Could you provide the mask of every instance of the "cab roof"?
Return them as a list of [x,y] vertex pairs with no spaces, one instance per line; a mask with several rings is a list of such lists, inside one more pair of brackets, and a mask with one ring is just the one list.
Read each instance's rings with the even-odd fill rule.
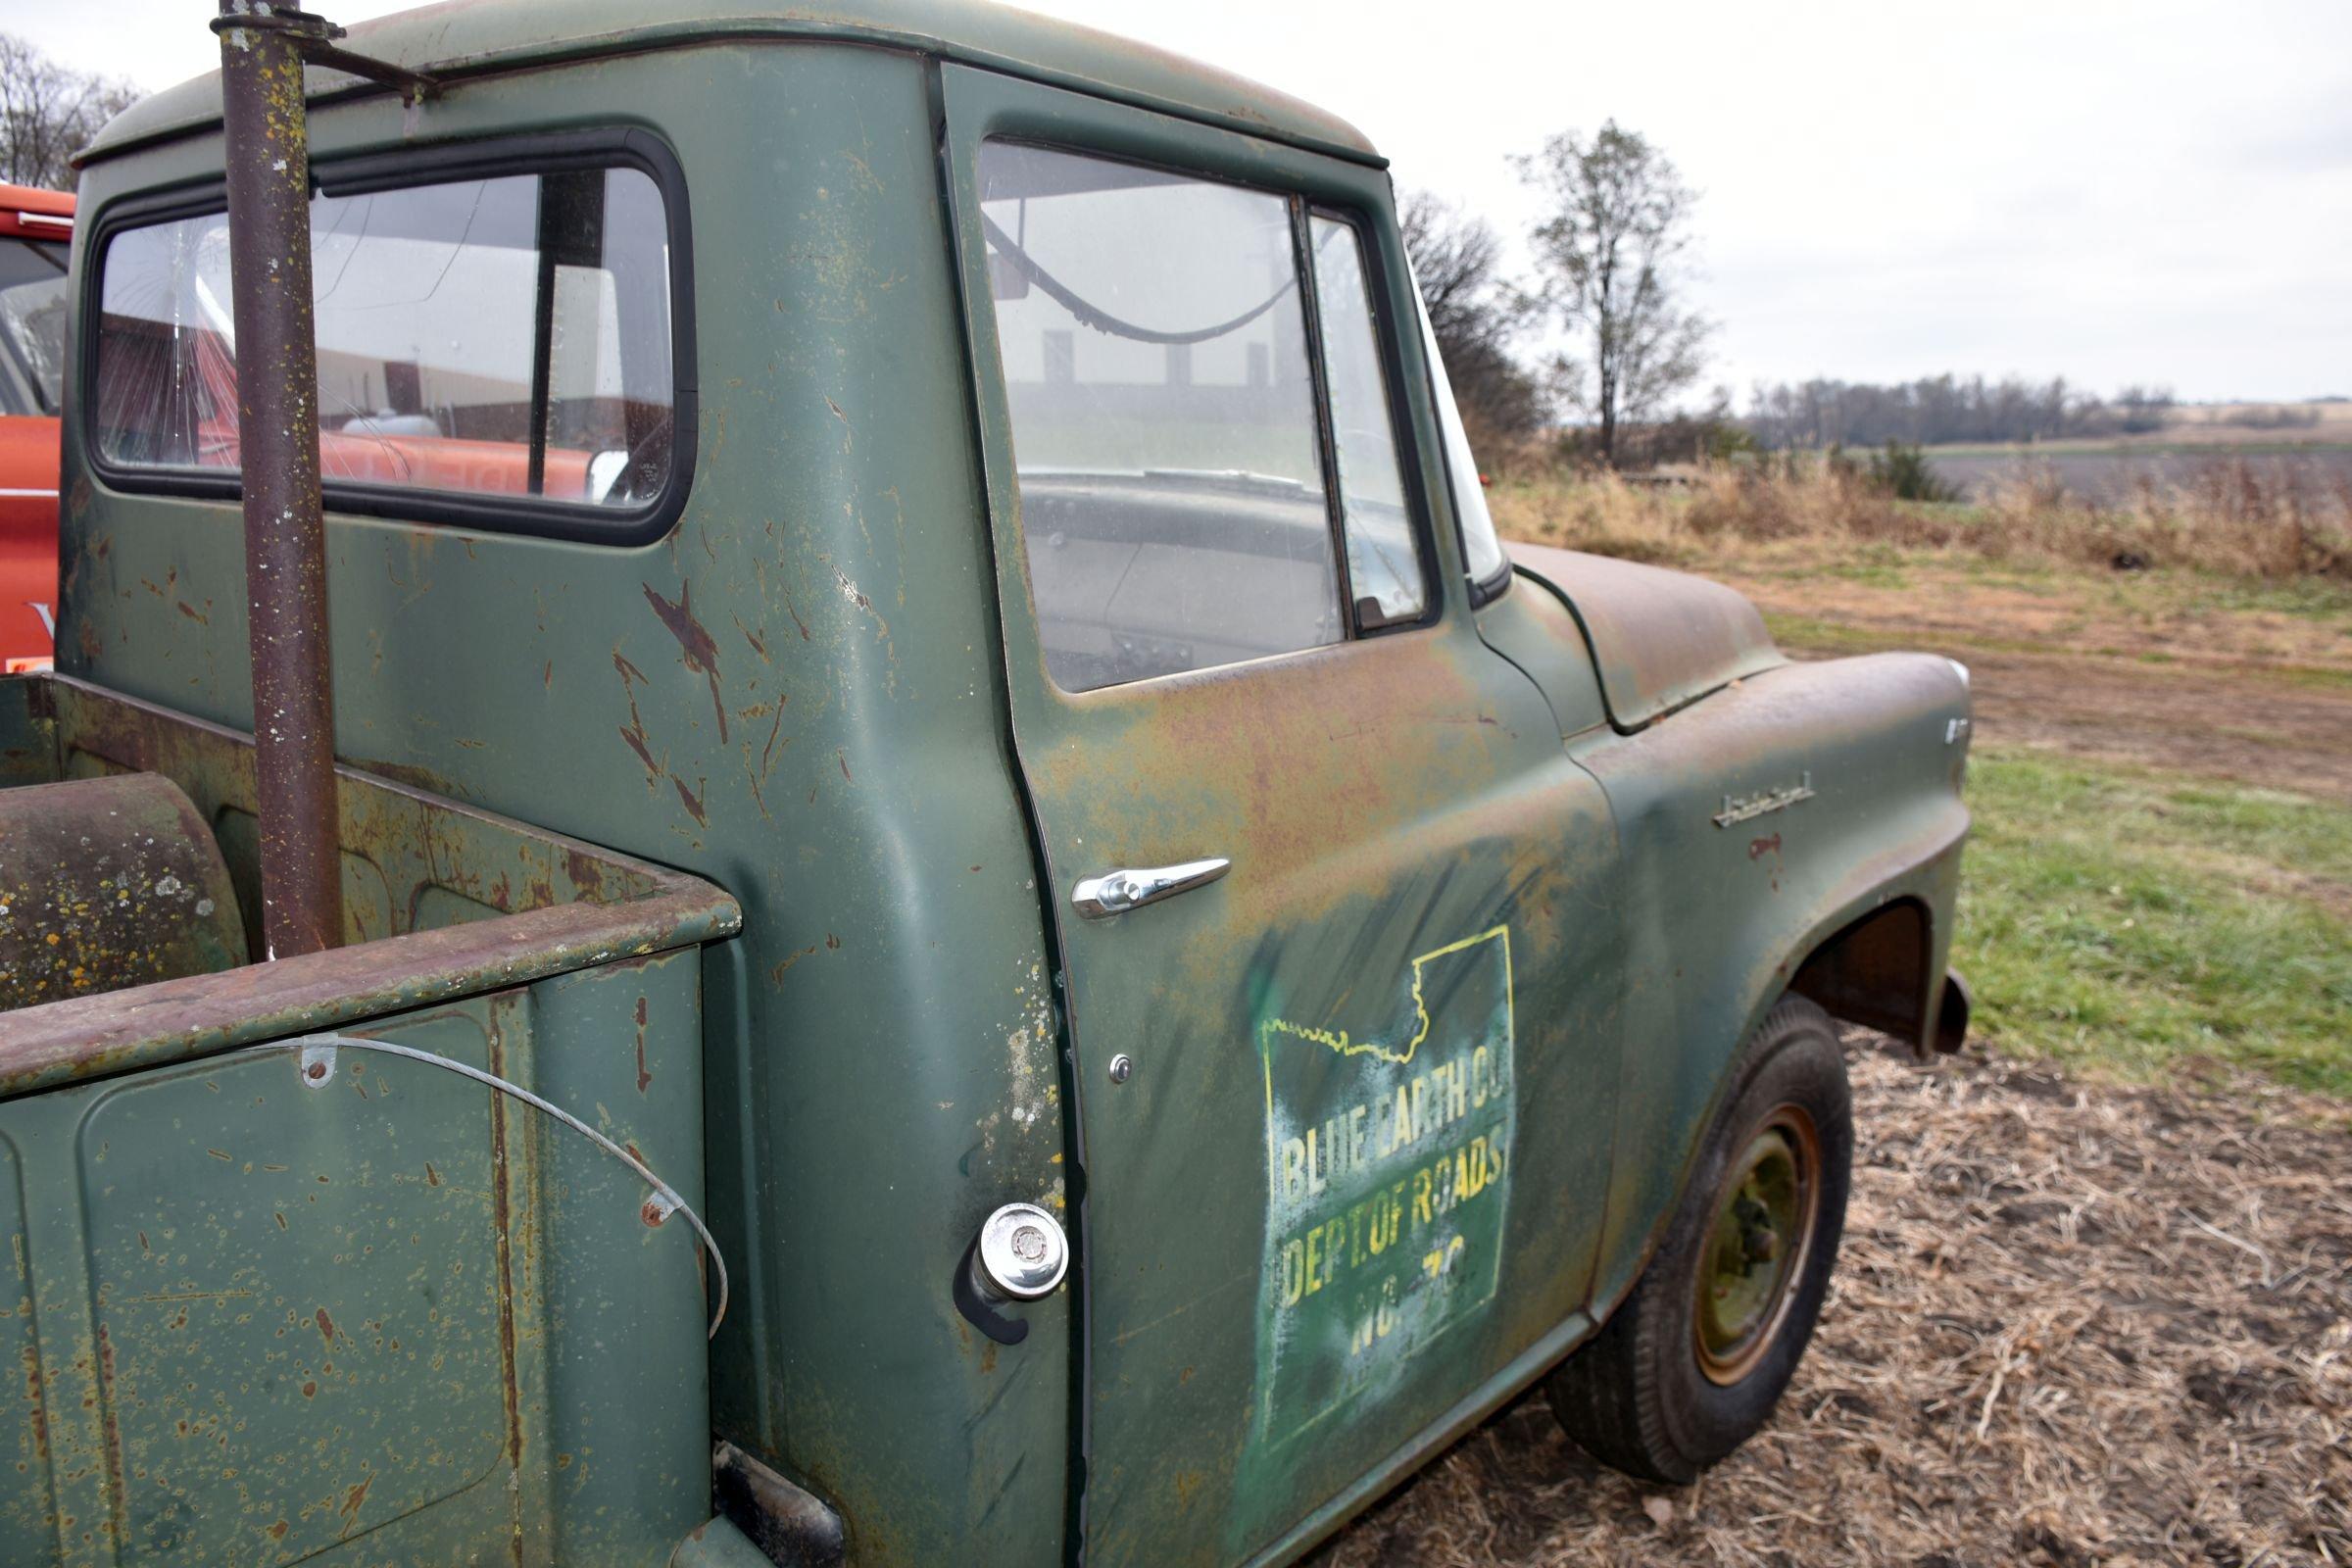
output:
[[[1364,135],[1335,116],[1231,74],[1137,42],[984,0],[851,0],[839,6],[785,5],[764,0],[446,0],[350,26],[344,48],[455,81],[489,72],[542,67],[593,57],[729,40],[836,40],[906,49],[1003,72],[1376,165],[1383,161]],[[147,97],[112,121],[81,155],[85,164],[218,124],[221,114],[217,72]],[[315,68],[313,97],[355,83],[356,78]]]

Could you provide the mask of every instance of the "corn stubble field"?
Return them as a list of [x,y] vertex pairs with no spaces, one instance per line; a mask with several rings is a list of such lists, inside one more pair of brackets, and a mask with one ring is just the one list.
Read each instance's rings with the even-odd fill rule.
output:
[[1969,785],[1976,821],[1955,957],[1978,987],[1979,1037],[1961,1056],[1924,1072],[1852,1031],[1859,1162],[1839,1269],[1814,1345],[1770,1428],[1738,1456],[1684,1492],[1635,1483],[1594,1466],[1559,1434],[1539,1392],[1507,1408],[1324,1548],[1317,1568],[1534,1564],[2257,1565],[2352,1563],[2352,490],[2288,483],[2254,462],[2220,464],[2193,482],[2092,508],[2034,482],[1966,506],[1895,503],[1846,475],[1716,471],[1670,490],[1543,473],[1498,481],[1492,495],[1506,533],[1683,566],[1733,582],[1757,599],[1783,645],[1801,658],[1912,646],[1954,655],[1976,670],[1980,737]]

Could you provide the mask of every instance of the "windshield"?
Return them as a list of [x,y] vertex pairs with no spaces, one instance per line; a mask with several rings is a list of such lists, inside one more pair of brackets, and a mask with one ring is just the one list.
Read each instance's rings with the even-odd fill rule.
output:
[[61,405],[67,288],[68,247],[58,242],[0,238],[0,415],[56,416]]
[[1507,578],[1509,560],[1499,539],[1484,494],[1484,484],[1463,424],[1417,281],[1414,286],[1424,345],[1432,369],[1452,496],[1461,535],[1468,578],[1481,588],[1495,589]]

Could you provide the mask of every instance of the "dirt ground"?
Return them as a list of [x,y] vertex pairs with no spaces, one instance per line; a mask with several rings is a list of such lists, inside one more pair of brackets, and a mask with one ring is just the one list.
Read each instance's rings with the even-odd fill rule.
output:
[[[1857,1030],[1849,1036],[1861,1141],[1842,1255],[1816,1340],[1769,1428],[1687,1492],[1643,1486],[1596,1467],[1561,1436],[1539,1390],[1507,1408],[1323,1548],[1315,1568],[1886,1564],[1906,1568],[2200,1564],[2230,1568],[2352,1564],[2352,1106],[2198,1062],[2162,1089],[2081,1084],[1972,1049],[1930,1072],[1896,1060]],[[1974,668],[1981,742],[2040,747],[2352,800],[2352,640],[2343,617],[2221,604],[2151,583],[2003,581],[1968,567],[1905,571],[1899,583],[1830,579],[1766,566],[1707,571],[1750,593],[1800,656],[1902,646],[1952,653]]]
[[2163,1091],[2081,1086],[1974,1053],[1928,1073],[1890,1057],[1857,1030],[1849,1039],[1861,1142],[1841,1259],[1815,1342],[1769,1428],[1689,1491],[1648,1488],[1596,1467],[1562,1438],[1539,1392],[1509,1407],[1325,1548],[1316,1568],[1718,1564],[1886,1564],[1906,1568],[2189,1563],[2233,1567],[2352,1562],[2352,1115],[2341,1103],[2218,1074]]
[[1794,618],[1784,643],[1799,655],[1852,652],[1871,645],[1946,652],[1969,662],[1975,677],[1979,742],[2050,747],[2092,758],[2181,769],[2250,784],[2352,801],[2352,631],[2340,617],[2217,607],[2122,574],[2111,582],[2062,577],[2051,583],[1987,581],[1963,570],[1911,569],[1899,591],[1881,583],[1737,572],[1720,573],[1776,618]]

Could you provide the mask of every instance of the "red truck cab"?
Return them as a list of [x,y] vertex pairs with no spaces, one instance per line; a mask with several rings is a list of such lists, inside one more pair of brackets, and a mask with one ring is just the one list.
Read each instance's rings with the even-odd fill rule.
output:
[[58,485],[62,366],[65,349],[68,252],[74,224],[74,197],[70,194],[0,183],[0,667],[10,671],[45,666],[49,662],[58,578]]

